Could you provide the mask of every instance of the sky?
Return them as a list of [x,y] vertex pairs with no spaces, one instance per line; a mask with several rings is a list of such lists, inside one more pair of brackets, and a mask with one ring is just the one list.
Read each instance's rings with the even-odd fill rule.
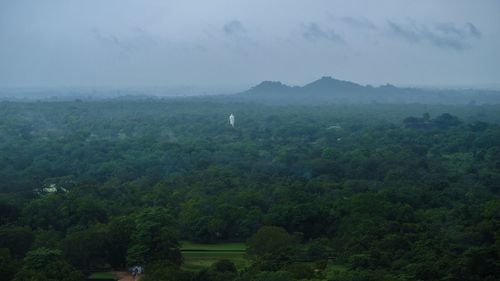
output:
[[302,85],[325,76],[367,84],[378,85],[388,83],[399,85],[445,86],[473,86],[496,85],[500,84],[500,1],[496,0],[326,0],[201,0],[197,1],[183,0],[0,0],[0,87],[64,87],[79,86],[94,87],[187,86],[212,88],[223,87],[245,88],[265,80],[280,81],[292,85]]

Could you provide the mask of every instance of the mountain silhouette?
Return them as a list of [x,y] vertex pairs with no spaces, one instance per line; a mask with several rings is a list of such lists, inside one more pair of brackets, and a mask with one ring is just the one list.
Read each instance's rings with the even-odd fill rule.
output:
[[265,81],[235,96],[241,100],[277,104],[293,104],[297,103],[312,104],[339,103],[412,103],[435,104],[461,104],[500,103],[500,91],[467,89],[459,90],[446,89],[408,88],[399,87],[389,84],[376,87],[368,85],[364,86],[350,81],[341,80],[330,77],[323,77],[319,79],[303,86],[290,86],[277,81]]

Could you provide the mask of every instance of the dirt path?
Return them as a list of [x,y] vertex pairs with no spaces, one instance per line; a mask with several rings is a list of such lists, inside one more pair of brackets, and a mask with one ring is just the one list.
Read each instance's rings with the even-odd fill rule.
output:
[[135,280],[130,273],[126,272],[122,271],[124,272],[119,271],[121,272],[113,272],[118,279],[118,281],[136,281],[140,279],[140,276],[138,276]]

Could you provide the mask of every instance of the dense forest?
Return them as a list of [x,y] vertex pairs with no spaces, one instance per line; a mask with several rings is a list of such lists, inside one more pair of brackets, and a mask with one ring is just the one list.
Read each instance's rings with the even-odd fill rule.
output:
[[[376,104],[354,105],[282,106],[232,102],[221,102],[193,99],[122,100],[46,102],[0,102],[0,280],[84,280],[89,272],[104,268],[126,268],[137,264],[146,266],[143,281],[174,280],[333,280],[500,280],[500,105],[390,105]],[[232,261],[224,259],[198,271],[184,269],[180,241],[205,243],[246,242],[247,266],[237,268]],[[229,126],[228,115],[235,114],[235,127]]]

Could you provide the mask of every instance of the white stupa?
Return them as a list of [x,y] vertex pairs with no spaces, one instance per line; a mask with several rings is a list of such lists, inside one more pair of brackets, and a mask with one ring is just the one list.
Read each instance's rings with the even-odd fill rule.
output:
[[235,122],[235,118],[233,114],[231,113],[229,117],[229,122],[232,127],[234,127]]

